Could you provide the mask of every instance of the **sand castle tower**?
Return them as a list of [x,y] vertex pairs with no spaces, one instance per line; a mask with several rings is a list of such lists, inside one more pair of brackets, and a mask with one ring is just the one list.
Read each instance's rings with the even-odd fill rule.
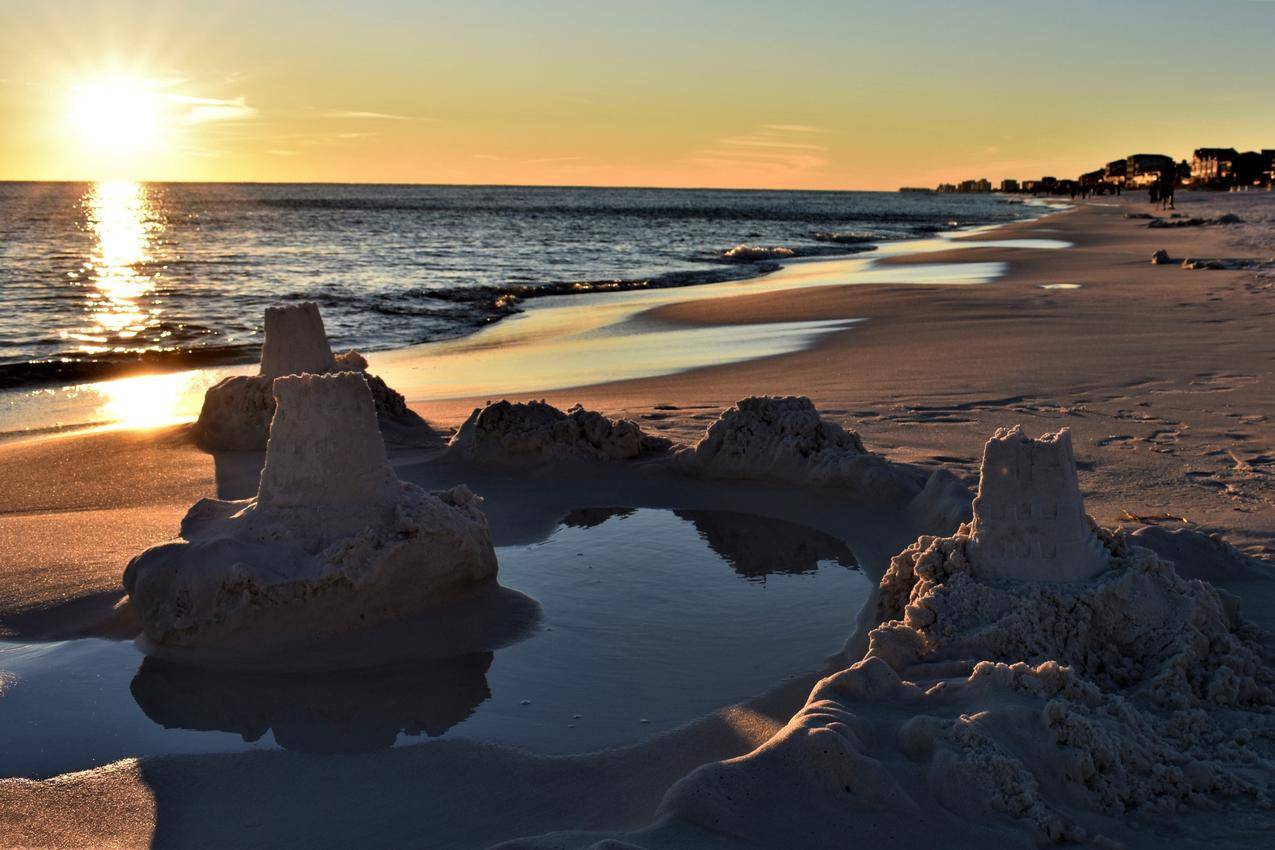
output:
[[266,307],[264,318],[264,338],[261,355],[260,374],[271,378],[304,373],[319,374],[334,371],[335,361],[318,307],[314,302],[302,302],[298,304]]
[[1068,581],[1089,579],[1108,568],[1109,556],[1091,529],[1080,494],[1069,430],[1063,429],[1035,440],[1026,437],[1018,425],[1009,430],[1001,429],[985,444],[978,495],[973,504],[974,528],[968,550],[974,575],[982,579],[1017,579],[1039,581]]
[[272,384],[277,405],[272,423],[258,494],[259,510],[266,511],[314,506],[347,508],[356,514],[377,506],[394,505],[402,487],[388,462],[371,395],[362,373],[342,372],[320,375],[312,374],[281,376]]
[[371,392],[375,413],[379,419],[413,427],[423,423],[407,406],[404,397],[386,385],[382,379],[366,372],[368,363],[357,351],[334,353],[329,345],[319,307],[311,301],[294,304],[266,308],[264,316],[264,337],[258,375],[230,375],[208,390],[193,432],[196,443],[207,451],[258,451],[265,448],[275,408],[273,381],[277,378],[290,375],[358,372]]

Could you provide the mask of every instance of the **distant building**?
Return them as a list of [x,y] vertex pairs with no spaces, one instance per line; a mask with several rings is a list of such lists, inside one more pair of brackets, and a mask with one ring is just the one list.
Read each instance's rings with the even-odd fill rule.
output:
[[1161,154],[1145,154],[1141,153],[1131,155],[1126,158],[1126,185],[1137,187],[1144,187],[1150,185],[1158,180],[1162,172],[1175,170],[1176,164],[1172,157]]
[[1096,170],[1082,174],[1080,177],[1079,182],[1082,186],[1093,187],[1105,182],[1106,172],[1101,168]]
[[1238,152],[1233,148],[1199,148],[1194,151],[1191,160],[1191,178],[1193,182],[1204,185],[1225,183],[1231,179]]
[[1126,180],[1128,163],[1126,159],[1120,159],[1107,163],[1103,169],[1105,181],[1111,183],[1118,185],[1123,185]]
[[1263,149],[1261,152],[1264,162],[1264,182],[1268,187],[1275,186],[1275,149]]
[[1000,184],[999,192],[1004,193],[1018,193],[1020,190],[1020,186],[1018,181],[1013,179],[1003,179]]
[[1241,152],[1235,157],[1230,184],[1238,186],[1251,186],[1260,184],[1263,180],[1265,167],[1265,161],[1260,153],[1255,151]]
[[944,183],[937,186],[937,191],[941,193],[953,193],[959,190],[956,185],[949,183]]
[[1030,193],[1034,194],[1041,190],[1040,181],[1036,180],[1024,180],[1021,184],[1022,191],[1025,193]]

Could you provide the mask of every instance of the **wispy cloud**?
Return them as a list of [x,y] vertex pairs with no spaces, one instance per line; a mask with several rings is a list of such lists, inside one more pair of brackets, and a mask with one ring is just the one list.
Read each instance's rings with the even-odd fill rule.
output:
[[693,164],[714,168],[751,169],[775,175],[815,171],[828,165],[828,147],[819,140],[819,136],[828,131],[808,125],[766,124],[744,134],[724,138],[693,155],[691,159]]
[[251,120],[257,116],[258,110],[248,105],[244,97],[229,99],[221,99],[172,94],[167,96],[168,100],[182,108],[181,122],[188,125],[202,124],[212,122],[230,122]]
[[582,158],[578,156],[557,156],[553,157],[544,157],[520,160],[520,164],[526,165],[541,164],[562,163],[578,161]]
[[764,124],[761,129],[781,132],[794,133],[823,133],[830,132],[825,128],[812,125],[798,124]]
[[356,110],[317,110],[314,114],[319,117],[333,119],[359,119],[401,121],[432,121],[436,119],[419,116],[412,116],[374,111]]
[[283,149],[270,149],[265,152],[274,156],[288,157],[301,155],[299,151]]

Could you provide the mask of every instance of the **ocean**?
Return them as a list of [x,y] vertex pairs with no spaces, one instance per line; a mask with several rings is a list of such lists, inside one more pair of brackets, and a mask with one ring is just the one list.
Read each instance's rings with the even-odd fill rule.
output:
[[307,299],[320,303],[333,346],[373,351],[462,336],[516,311],[529,299],[577,292],[700,285],[767,274],[783,259],[871,251],[879,243],[1024,218],[1039,211],[997,196],[887,193],[396,185],[278,184],[0,183],[0,388],[76,383],[137,371],[252,362],[257,356],[264,306]]

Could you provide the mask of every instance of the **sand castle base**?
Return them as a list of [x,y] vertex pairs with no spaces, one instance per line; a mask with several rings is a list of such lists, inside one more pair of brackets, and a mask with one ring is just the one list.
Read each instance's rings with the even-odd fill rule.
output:
[[[976,518],[949,537],[924,537],[894,558],[881,584],[878,618],[865,659],[818,684],[804,708],[771,740],[745,758],[704,766],[672,787],[657,814],[665,829],[703,829],[758,846],[840,846],[847,835],[882,830],[904,847],[941,835],[959,835],[973,846],[1033,846],[1039,842],[1076,842],[1099,847],[1123,846],[1109,837],[1129,816],[1180,814],[1184,807],[1230,807],[1249,814],[1270,809],[1275,765],[1254,742],[1255,729],[1267,729],[1275,697],[1275,678],[1263,663],[1259,635],[1240,618],[1234,598],[1178,575],[1171,565],[1122,534],[1099,530],[1082,512],[1066,433],[1029,441],[1016,430],[998,433],[987,446]],[[1077,515],[1058,510],[1059,525],[1041,524],[1036,511],[1002,512],[1000,506],[1040,501],[1076,509]],[[1028,551],[1004,559],[1000,539],[1021,540]],[[1031,475],[1014,461],[1041,461]]]
[[146,639],[155,645],[196,648],[267,647],[357,629],[434,606],[495,577],[496,560],[478,498],[464,487],[433,493],[398,480],[385,457],[370,394],[362,374],[346,373],[282,377],[275,381],[275,414],[257,498],[240,501],[201,500],[182,522],[181,540],[149,549],[128,564],[123,582],[139,615]]

